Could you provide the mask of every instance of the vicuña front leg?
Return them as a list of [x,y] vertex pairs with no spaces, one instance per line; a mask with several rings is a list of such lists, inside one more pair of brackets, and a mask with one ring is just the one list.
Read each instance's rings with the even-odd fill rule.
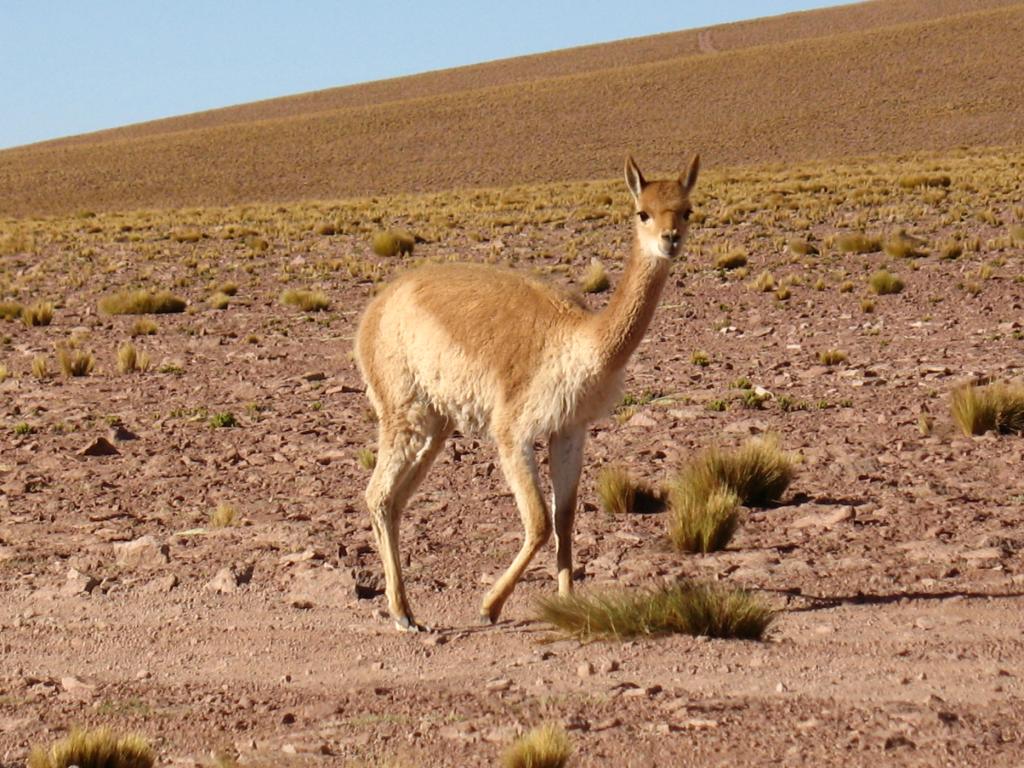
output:
[[556,541],[556,559],[559,596],[569,596],[572,591],[573,566],[572,559],[572,536],[577,499],[577,491],[582,467],[585,431],[579,430],[560,434],[552,434],[549,441],[549,459],[553,501],[554,526]]
[[519,444],[510,440],[499,440],[499,456],[506,479],[513,492],[524,525],[525,533],[522,547],[510,566],[487,594],[482,603],[481,618],[492,623],[496,622],[504,605],[522,574],[536,553],[550,537],[552,527],[544,500],[540,489],[532,443]]

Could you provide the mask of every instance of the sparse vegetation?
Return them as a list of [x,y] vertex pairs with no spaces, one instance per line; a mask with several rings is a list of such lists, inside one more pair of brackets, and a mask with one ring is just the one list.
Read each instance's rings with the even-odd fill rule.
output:
[[0,302],[0,319],[7,320],[16,320],[20,318],[23,311],[23,307],[20,303],[14,302]]
[[748,256],[745,250],[738,248],[729,251],[718,256],[716,260],[716,268],[723,270],[731,270],[746,266],[748,262]]
[[836,349],[819,350],[818,359],[821,364],[828,366],[833,366],[846,361],[848,356],[846,352]]
[[638,513],[642,514],[659,511],[664,507],[664,500],[660,491],[643,482],[636,480],[626,469],[616,466],[603,468],[596,479],[595,489],[604,510],[611,515],[620,515]]
[[188,304],[185,300],[166,291],[152,291],[141,289],[132,291],[123,291],[101,298],[98,304],[99,310],[106,314],[115,315],[167,314],[183,312]]
[[124,374],[128,374],[136,372],[144,372],[148,370],[150,365],[150,360],[148,354],[144,352],[139,352],[133,344],[129,342],[125,342],[118,347],[117,354],[117,367],[120,373]]
[[764,602],[745,591],[715,585],[686,582],[678,582],[660,587],[629,592],[620,590],[581,592],[568,597],[546,597],[538,601],[538,614],[540,619],[583,641],[607,638],[620,639],[676,633],[723,638],[760,639],[774,618],[773,612]]
[[54,309],[52,304],[48,302],[37,302],[29,306],[23,308],[21,312],[21,318],[25,325],[30,327],[37,326],[50,326],[54,313]]
[[210,296],[208,302],[211,308],[217,310],[223,310],[229,308],[231,301],[231,297],[227,294],[221,291],[218,291]]
[[212,415],[209,419],[210,426],[214,428],[229,428],[238,426],[238,422],[232,412],[220,412]]
[[415,242],[415,237],[405,231],[389,230],[375,232],[372,241],[372,249],[378,256],[389,257],[399,255],[409,255],[413,253]]
[[566,733],[560,725],[552,724],[545,724],[530,731],[515,741],[505,752],[502,759],[503,768],[565,768],[572,753],[572,746]]
[[135,321],[130,331],[130,336],[135,337],[149,335],[155,335],[158,331],[159,327],[155,321],[147,317],[141,317]]
[[669,499],[670,516],[669,521],[669,537],[680,551],[707,553],[724,549],[731,540],[739,524],[740,498],[730,489],[723,486],[707,489],[681,482],[672,487]]
[[31,366],[32,375],[37,379],[42,380],[48,377],[49,373],[48,363],[46,357],[42,355],[38,355],[33,358]]
[[79,349],[74,343],[61,342],[56,345],[56,351],[58,362],[64,374],[71,377],[79,377],[86,376],[91,373],[95,365],[95,359],[92,353]]
[[705,350],[696,350],[691,355],[691,363],[700,367],[705,367],[709,366],[711,361],[710,356]]
[[751,286],[755,291],[764,292],[773,292],[776,288],[776,282],[774,276],[767,270],[762,272],[752,281]]
[[955,421],[966,435],[979,435],[989,431],[1018,434],[1024,433],[1024,385],[1010,383],[996,382],[982,387],[968,385],[956,389],[952,396],[952,413]]
[[872,273],[869,279],[868,284],[871,291],[878,295],[898,294],[904,289],[904,283],[900,278],[883,269]]
[[317,312],[327,310],[330,306],[330,301],[323,292],[301,289],[290,289],[283,292],[281,296],[281,302],[286,305],[294,307],[306,312]]
[[581,281],[581,288],[584,293],[597,293],[607,291],[610,286],[610,282],[606,271],[602,263],[597,259],[592,259],[590,264]]
[[739,498],[741,503],[748,506],[763,506],[778,502],[791,482],[794,472],[794,460],[790,455],[779,449],[777,439],[773,437],[752,438],[737,449],[727,450],[716,448],[707,449],[681,471],[670,494],[683,487],[685,492],[699,498],[707,499],[717,490],[724,487],[734,492]]
[[791,239],[788,244],[788,248],[791,253],[798,256],[818,255],[819,250],[815,245],[804,239]]
[[835,241],[835,245],[838,250],[843,253],[866,254],[877,252],[881,250],[881,240],[877,237],[870,237],[862,233],[855,233],[845,233],[838,236]]
[[238,522],[238,512],[235,506],[226,502],[219,502],[211,512],[209,522],[211,528],[221,528],[233,526]]
[[90,731],[74,730],[65,738],[53,744],[49,749],[39,746],[33,748],[28,758],[27,768],[69,768],[74,765],[80,768],[152,768],[155,762],[155,754],[146,740],[137,734],[115,736],[107,727]]
[[357,462],[364,470],[373,470],[376,465],[376,454],[373,450],[366,448],[357,450]]

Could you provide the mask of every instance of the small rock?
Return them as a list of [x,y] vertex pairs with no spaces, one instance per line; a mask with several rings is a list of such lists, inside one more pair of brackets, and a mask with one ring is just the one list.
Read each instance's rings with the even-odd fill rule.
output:
[[619,664],[616,660],[610,659],[603,659],[598,666],[598,671],[604,674],[609,674],[618,670],[619,668]]
[[91,457],[104,456],[114,456],[119,455],[119,451],[110,441],[103,437],[99,437],[79,451],[79,455]]
[[99,583],[95,578],[74,568],[70,568],[67,574],[66,582],[61,589],[61,593],[65,595],[71,596],[90,593]]
[[322,372],[318,371],[310,371],[302,374],[301,378],[306,381],[313,382],[322,381],[326,379],[326,374]]
[[68,693],[90,695],[95,692],[95,685],[89,683],[75,676],[65,676],[60,679],[61,688]]
[[132,541],[113,545],[118,564],[130,568],[151,568],[163,566],[169,562],[168,549],[167,545],[159,543],[152,535],[146,535]]
[[314,605],[313,601],[302,597],[293,596],[289,601],[289,605],[294,608],[301,610],[308,610],[312,609]]
[[222,568],[205,586],[206,589],[221,594],[229,594],[237,592],[239,582],[235,574],[231,568]]
[[147,583],[144,588],[145,591],[153,593],[168,593],[178,585],[179,581],[176,575],[172,574],[168,574]]
[[594,667],[589,661],[585,661],[577,666],[577,676],[581,678],[588,678],[594,674]]
[[505,678],[500,678],[489,681],[485,684],[485,689],[490,692],[500,692],[509,690],[512,685],[512,680]]

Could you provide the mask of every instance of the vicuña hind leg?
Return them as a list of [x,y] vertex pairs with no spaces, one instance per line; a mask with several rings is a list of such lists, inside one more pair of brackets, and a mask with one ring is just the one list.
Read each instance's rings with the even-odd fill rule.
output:
[[549,459],[553,501],[553,511],[556,542],[556,559],[559,596],[568,596],[572,591],[572,535],[577,499],[577,491],[582,467],[585,430],[574,431],[551,435],[549,442]]
[[518,580],[536,553],[550,537],[552,527],[539,485],[532,443],[521,444],[509,439],[500,439],[498,445],[500,459],[506,479],[513,492],[524,525],[525,535],[521,549],[507,570],[497,581],[484,598],[480,617],[493,623],[497,621],[504,604],[513,591]]
[[381,420],[377,462],[366,492],[366,499],[385,574],[388,605],[397,627],[402,630],[417,631],[422,628],[414,621],[404,587],[399,556],[399,528],[403,507],[422,480],[444,442],[444,431],[436,423],[432,432],[413,431],[406,426],[396,429]]

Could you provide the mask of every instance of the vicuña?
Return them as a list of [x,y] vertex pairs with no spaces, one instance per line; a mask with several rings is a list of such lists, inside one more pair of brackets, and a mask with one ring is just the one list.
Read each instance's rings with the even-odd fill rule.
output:
[[[454,264],[422,267],[400,276],[367,306],[356,336],[356,358],[379,421],[378,459],[365,496],[383,563],[389,608],[399,630],[421,630],[414,620],[402,578],[398,547],[401,513],[453,430],[487,433],[495,440],[504,474],[515,498],[526,533],[520,552],[482,600],[481,618],[494,623],[529,562],[555,531],[558,593],[572,593],[572,531],[587,425],[608,413],[621,398],[624,367],[648,328],[668,274],[671,260],[681,254],[692,206],[689,197],[698,176],[699,160],[696,155],[679,179],[647,182],[631,156],[626,160],[625,177],[636,206],[635,241],[620,283],[603,312],[590,312],[579,300],[531,277],[488,265]],[[536,439],[547,437],[554,510],[550,512],[542,495],[534,449]]]

